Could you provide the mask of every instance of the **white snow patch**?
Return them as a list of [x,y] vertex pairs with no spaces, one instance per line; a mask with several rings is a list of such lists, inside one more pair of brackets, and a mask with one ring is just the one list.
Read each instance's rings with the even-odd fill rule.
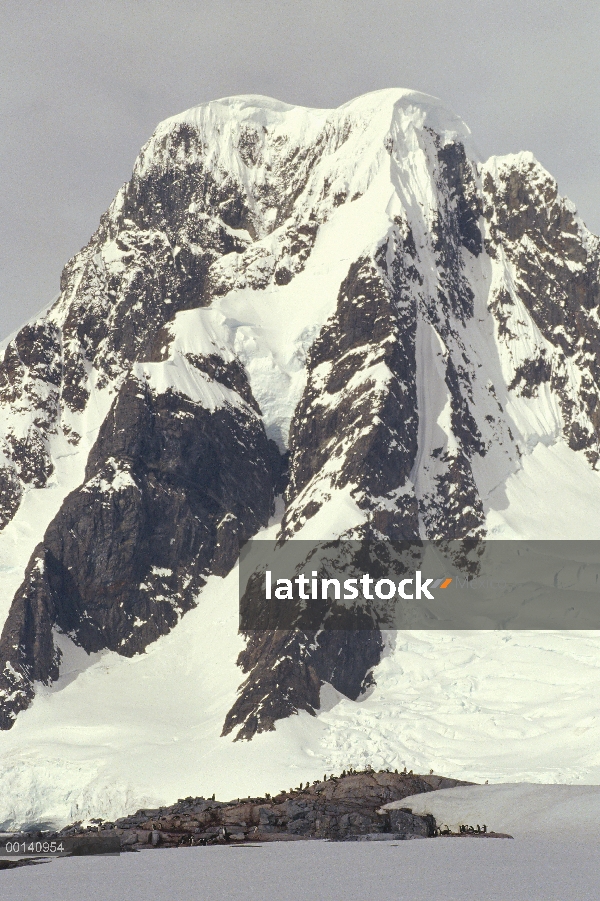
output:
[[546,785],[522,783],[508,784],[461,786],[410,797],[383,806],[385,810],[401,807],[411,808],[415,814],[432,813],[438,824],[446,825],[458,832],[460,825],[486,825],[489,831],[508,833],[515,837],[568,835],[572,839],[597,842],[600,838],[600,785]]

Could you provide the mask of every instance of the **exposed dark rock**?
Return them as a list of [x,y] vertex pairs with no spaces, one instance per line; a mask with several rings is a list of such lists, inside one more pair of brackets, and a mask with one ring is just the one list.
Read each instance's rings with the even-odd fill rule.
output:
[[7,467],[0,468],[0,529],[2,529],[13,517],[19,507],[23,491],[22,482],[18,477],[14,469]]
[[54,599],[49,588],[42,547],[38,546],[27,569],[24,580],[12,603],[0,640],[0,656],[3,666],[0,676],[0,729],[10,729],[20,711],[28,707],[34,697],[34,683],[38,681],[46,685],[58,677],[60,653],[54,646],[52,631],[56,618]]
[[[585,240],[573,209],[558,193],[556,183],[533,158],[526,156],[513,165],[501,168],[496,179],[489,172],[484,181],[485,214],[490,234],[487,250],[495,254],[494,247],[500,247],[514,266],[517,274],[514,287],[516,295],[529,312],[548,345],[548,351],[516,368],[512,387],[527,397],[534,396],[539,385],[547,381],[559,398],[565,422],[565,434],[572,449],[585,451],[594,467],[600,453],[600,406],[598,402],[600,379],[600,325],[596,313],[600,300],[600,247],[597,237]],[[502,336],[507,340],[515,336],[506,323],[516,318],[514,300],[506,291],[495,299],[497,313],[502,317]],[[566,368],[574,365],[583,374],[577,394],[570,383]]]
[[483,243],[478,221],[483,212],[483,205],[478,193],[472,165],[467,159],[463,145],[458,142],[452,142],[438,148],[438,156],[441,177],[448,189],[448,200],[453,208],[452,212],[462,245],[476,257],[483,251]]
[[[399,283],[394,287],[371,259],[363,258],[352,265],[339,293],[337,315],[326,325],[310,351],[308,385],[295,414],[290,433],[290,481],[286,493],[287,508],[281,534],[290,535],[319,510],[332,488],[353,484],[359,504],[366,505],[379,536],[395,539],[418,537],[417,501],[409,491],[394,511],[379,511],[370,498],[384,496],[405,485],[417,452],[417,427],[414,367],[415,312]],[[248,676],[225,722],[224,735],[237,728],[237,739],[250,739],[257,732],[273,729],[276,721],[300,710],[316,713],[321,685],[327,682],[354,700],[370,683],[370,671],[378,664],[383,644],[376,621],[356,629],[355,614],[339,607],[336,628],[316,635],[308,631],[253,632],[237,663]],[[391,377],[380,387],[376,375],[385,365]]]
[[430,815],[421,816],[415,815],[408,809],[397,808],[399,809],[393,809],[388,812],[391,831],[395,833],[415,835],[426,837],[433,837],[435,834],[436,825],[434,817]]
[[216,354],[204,356],[188,353],[186,357],[190,363],[216,381],[235,391],[260,415],[260,410],[253,396],[243,366],[236,360],[226,363],[221,357]]
[[[357,505],[367,511],[367,525],[355,528],[351,537],[394,541],[419,538],[419,514],[429,538],[451,539],[482,535],[485,516],[472,471],[469,457],[486,452],[470,406],[471,376],[466,367],[457,368],[448,353],[445,380],[452,399],[452,425],[459,449],[436,459],[431,480],[434,490],[417,498],[410,478],[418,452],[416,332],[418,313],[415,295],[422,283],[413,233],[400,219],[393,234],[374,260],[364,257],[352,264],[339,292],[337,309],[312,346],[307,363],[308,381],[290,428],[290,476],[281,536],[289,539],[328,502],[334,489],[350,486]],[[320,686],[326,681],[354,700],[370,683],[382,649],[377,619],[353,632],[344,631],[344,611],[340,610],[340,628],[316,635],[296,623],[296,632],[253,632],[237,662],[248,676],[224,724],[224,735],[238,727],[237,738],[249,739],[257,732],[273,729],[275,721],[303,709],[314,714],[318,707]],[[445,241],[454,247],[446,284],[448,317],[467,313],[458,300],[463,280],[458,244],[459,232],[449,224]],[[449,340],[460,341],[449,325],[444,327],[437,306],[435,325]],[[341,674],[340,659],[346,661],[352,680]]]
[[527,397],[537,396],[540,384],[551,382],[552,368],[550,361],[543,352],[538,358],[528,360],[517,368],[513,379],[509,386],[509,391],[518,387],[522,396]]
[[[197,127],[182,121],[153,138],[142,152],[130,181],[122,189],[87,246],[66,265],[61,276],[61,297],[47,316],[25,326],[7,348],[0,369],[0,402],[17,406],[26,398],[35,412],[34,428],[26,435],[8,433],[4,448],[21,482],[42,488],[54,469],[47,452],[48,437],[64,427],[70,440],[72,427],[61,419],[61,407],[72,413],[83,412],[89,397],[88,371],[90,362],[101,375],[96,387],[126,376],[135,360],[163,359],[164,328],[178,312],[209,304],[212,298],[237,286],[264,287],[272,281],[284,285],[303,269],[313,247],[318,229],[334,202],[315,195],[318,211],[295,212],[295,207],[312,174],[315,162],[340,139],[335,129],[324,130],[313,145],[299,146],[290,140],[241,124],[237,140],[241,160],[252,169],[265,154],[272,157],[263,180],[247,186],[238,175],[213,165],[210,151]],[[258,243],[265,211],[278,208],[271,229],[282,228],[275,254]],[[0,528],[15,514],[22,491],[11,491],[8,499],[1,498]],[[245,380],[233,372],[234,364],[226,364],[238,391]]]
[[89,652],[107,648],[128,656],[141,652],[149,643],[169,631],[194,604],[194,598],[210,573],[226,574],[238,558],[239,546],[265,524],[272,510],[275,483],[279,477],[272,443],[267,440],[262,424],[252,413],[230,407],[209,411],[172,392],[156,396],[144,385],[132,378],[124,383],[89,456],[84,484],[67,498],[35,553],[0,640],[0,656],[6,665],[0,681],[3,691],[3,729],[11,726],[16,712],[31,701],[34,679],[47,683],[58,676],[51,632],[54,625]]
[[237,728],[236,740],[244,739],[249,740],[258,732],[274,730],[276,721],[303,710],[315,716],[319,707],[321,686],[327,682],[354,701],[369,684],[368,673],[379,662],[383,644],[379,630],[355,629],[344,631],[342,619],[339,630],[330,630],[319,633],[295,631],[256,631],[249,636],[247,646],[238,658],[238,664],[248,677],[242,685],[237,699],[227,715],[223,729],[224,736]]
[[[311,349],[308,363],[309,379],[304,395],[295,413],[290,432],[290,482],[286,494],[287,508],[282,529],[284,535],[290,535],[325,502],[332,488],[353,484],[357,497],[381,497],[405,485],[417,452],[417,427],[415,373],[415,310],[403,288],[390,282],[371,259],[363,258],[354,263],[340,289],[336,315],[324,328]],[[394,524],[388,524],[387,537],[408,538],[418,536],[417,511],[415,497],[408,492],[396,509]],[[390,374],[382,383],[382,370]],[[305,492],[312,481],[315,488]]]
[[114,822],[94,821],[97,825],[82,828],[80,823],[65,827],[58,833],[43,833],[44,841],[59,841],[66,836],[71,838],[71,845],[86,840],[93,846],[94,840],[119,835],[122,851],[153,847],[164,848],[223,843],[234,841],[275,841],[314,838],[337,840],[431,837],[436,834],[435,820],[430,815],[419,816],[405,810],[380,811],[382,805],[416,794],[469,783],[437,776],[423,776],[368,770],[360,772],[354,771],[283,792],[273,797],[240,799],[226,803],[190,797],[170,806],[152,810],[138,810],[136,814],[121,818]]
[[[30,484],[38,488],[44,487],[54,470],[54,464],[48,452],[42,433],[35,427],[31,427],[23,438],[12,435],[7,436],[7,442],[10,448],[12,458],[19,476],[23,483]],[[15,497],[14,489],[11,496]]]

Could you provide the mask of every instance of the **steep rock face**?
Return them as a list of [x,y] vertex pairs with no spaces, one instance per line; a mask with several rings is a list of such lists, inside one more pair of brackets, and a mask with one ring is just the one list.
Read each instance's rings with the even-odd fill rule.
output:
[[[484,508],[472,465],[499,443],[510,461],[516,455],[507,423],[496,424],[489,412],[498,412],[494,385],[481,385],[480,362],[487,348],[474,347],[468,337],[476,316],[473,272],[483,248],[480,217],[483,204],[477,190],[477,169],[467,158],[463,144],[455,140],[443,145],[438,135],[426,129],[418,135],[418,164],[427,183],[431,210],[410,218],[404,208],[394,216],[385,239],[373,248],[372,255],[356,261],[341,286],[336,314],[324,325],[307,358],[308,383],[290,429],[290,480],[282,534],[292,535],[330,499],[332,489],[348,487],[359,508],[364,509],[374,533],[387,538],[452,538],[483,534]],[[410,192],[412,205],[423,206],[414,173],[405,173],[406,136],[392,132],[386,145],[400,195]],[[438,403],[443,409],[427,409]]]
[[[332,492],[351,487],[372,523],[360,530],[371,537],[414,538],[419,536],[418,507],[409,479],[417,450],[416,390],[414,377],[416,324],[414,307],[397,293],[373,259],[363,258],[353,264],[340,289],[336,314],[324,327],[309,353],[307,387],[294,415],[290,431],[290,480],[286,493],[286,508],[281,531],[281,539],[289,539],[332,498]],[[383,645],[379,631],[367,628],[347,630],[342,616],[337,630],[316,633],[299,631],[253,632],[248,637],[248,645],[237,662],[248,676],[225,722],[224,735],[238,727],[236,738],[251,738],[256,732],[274,728],[274,722],[300,709],[316,714],[321,686],[326,682],[355,700],[370,682],[370,672],[379,661]]]
[[238,659],[238,664],[248,676],[240,688],[239,694],[225,720],[222,734],[227,735],[235,730],[235,740],[250,739],[257,733],[274,729],[276,721],[303,710],[315,716],[320,706],[320,689],[325,682],[355,701],[371,682],[370,671],[379,662],[383,645],[381,633],[377,630],[345,629],[342,622],[340,629],[320,633],[284,630],[255,632],[249,636],[247,646]]
[[[559,194],[552,178],[528,155],[477,161],[465,125],[433,99],[404,90],[374,93],[333,111],[302,110],[259,97],[232,98],[199,107],[159,125],[90,242],[64,269],[59,300],[8,343],[0,369],[0,556],[25,523],[35,538],[18,566],[22,575],[0,642],[3,729],[32,701],[36,681],[51,684],[61,668],[53,630],[65,631],[87,652],[106,648],[131,656],[171,629],[194,604],[208,576],[228,573],[241,544],[267,523],[277,494],[285,499],[279,539],[447,539],[484,536],[497,488],[506,484],[538,444],[563,444],[595,467],[598,457],[599,244]],[[318,711],[320,689],[326,681],[353,699],[372,683],[383,645],[379,629],[350,630],[341,628],[317,635],[303,631],[251,635],[238,661],[246,678],[224,724],[224,733],[249,738],[297,710]],[[63,504],[38,504],[44,515],[32,522],[35,500],[55,492]]]
[[36,552],[11,610],[0,641],[0,652],[6,662],[2,676],[3,726],[10,725],[16,712],[31,701],[34,681],[50,682],[57,677],[59,652],[53,648],[52,629],[57,628],[89,652],[107,648],[128,656],[141,652],[150,642],[169,631],[192,605],[209,572],[225,575],[235,563],[240,545],[266,523],[271,513],[280,457],[276,448],[269,442],[253,409],[225,407],[211,412],[172,392],[154,395],[146,382],[129,379],[124,382],[89,457],[84,484],[68,496]]
[[[363,258],[352,265],[341,287],[336,315],[327,322],[311,349],[307,363],[308,383],[300,403],[296,409],[290,432],[290,481],[286,494],[287,505],[281,533],[289,538],[331,498],[331,490],[351,486],[362,504],[371,509],[375,527],[389,538],[415,538],[419,535],[417,503],[410,489],[410,475],[417,452],[418,425],[415,376],[416,311],[414,302],[388,279],[373,259]],[[377,510],[375,498],[401,497],[394,511]]]
[[[577,222],[567,202],[558,197],[555,182],[532,160],[496,167],[494,179],[484,168],[484,191],[480,187],[480,175],[457,140],[443,145],[436,134],[420,136],[438,201],[418,251],[409,222],[398,215],[388,237],[371,258],[358,259],[341,285],[336,313],[325,325],[309,352],[307,386],[290,428],[290,476],[280,537],[291,539],[345,488],[365,515],[363,523],[341,532],[345,538],[400,539],[452,539],[485,536],[484,481],[475,475],[486,455],[502,448],[512,467],[522,452],[506,409],[510,391],[521,397],[537,396],[540,384],[548,382],[560,401],[563,431],[572,450],[584,449],[591,464],[596,465],[598,387],[595,378],[598,319],[598,241]],[[325,681],[354,699],[370,684],[382,649],[376,633],[362,630],[348,643],[347,633],[250,633],[239,663],[248,676],[226,722],[225,733],[242,724],[237,738],[248,738],[299,708],[315,713],[318,687]],[[496,284],[500,277],[504,288],[490,294],[497,338],[519,340],[505,325],[519,299],[530,314],[527,330],[538,328],[551,347],[547,349],[536,336],[537,355],[516,365],[511,381],[505,384],[506,363],[497,351],[496,379],[492,381],[484,349],[469,341],[468,330],[481,315],[476,306],[473,269],[484,250],[484,234]],[[437,411],[438,438],[425,454],[423,421],[419,435],[419,395],[434,376],[441,382],[447,408]],[[417,329],[434,345],[441,362],[425,374],[419,372]],[[350,660],[355,682],[350,690],[336,670],[340,659]],[[396,146],[391,138],[388,147],[393,159]],[[485,363],[486,384],[478,373]],[[579,384],[572,368],[583,374]]]
[[55,426],[63,372],[60,359],[60,338],[58,330],[51,322],[36,322],[24,327],[6,349],[0,369],[0,397],[5,411],[14,413],[15,427],[5,429],[1,448],[4,458],[0,474],[0,483],[3,489],[0,495],[0,526],[6,525],[18,509],[25,485],[40,488],[45,486],[54,469],[53,462],[48,450],[46,436]]
[[512,363],[512,378],[508,387],[523,399],[537,397],[549,389],[560,404],[562,431],[571,449],[584,451],[594,469],[598,461],[600,321],[598,315],[600,296],[600,245],[598,239],[585,230],[570,203],[559,196],[556,183],[529,154],[521,154],[514,160],[494,159],[485,165],[483,177],[485,213],[489,237],[485,244],[496,268],[503,264],[512,276],[494,289],[490,304],[498,324],[498,340],[506,347]]

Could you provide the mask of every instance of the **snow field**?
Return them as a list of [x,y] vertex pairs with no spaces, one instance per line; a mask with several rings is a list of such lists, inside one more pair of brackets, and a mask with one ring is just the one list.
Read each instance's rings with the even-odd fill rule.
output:
[[454,788],[411,797],[384,806],[388,809],[403,806],[411,808],[415,814],[433,813],[438,825],[445,825],[456,832],[463,823],[473,826],[486,824],[488,831],[507,833],[519,839],[523,838],[560,836],[568,841],[597,842],[600,838],[600,785],[548,785],[523,783],[513,784],[459,786]]
[[270,901],[420,901],[567,901],[591,901],[597,897],[600,880],[600,865],[596,843],[535,836],[517,840],[441,838],[399,842],[341,843],[306,841],[267,844],[254,847],[213,847],[129,853],[116,857],[69,858],[0,873],[0,890],[13,901],[145,901],[149,897],[187,901],[245,901],[250,897]]
[[196,608],[184,616],[177,628],[131,660],[110,652],[88,656],[63,636],[59,638],[66,657],[59,682],[49,690],[41,687],[35,704],[21,714],[12,730],[2,735],[3,754],[0,769],[0,823],[4,828],[38,822],[60,824],[99,815],[109,820],[141,807],[170,803],[180,797],[214,794],[223,800],[285,789],[348,767],[406,768],[476,781],[600,782],[600,637],[597,633],[545,632],[388,632],[386,653],[376,672],[377,686],[355,703],[328,686],[323,688],[321,710],[317,719],[303,712],[278,723],[276,731],[260,734],[247,743],[219,737],[226,714],[243,676],[235,661],[244,644],[238,633],[237,568],[226,579],[211,578]]

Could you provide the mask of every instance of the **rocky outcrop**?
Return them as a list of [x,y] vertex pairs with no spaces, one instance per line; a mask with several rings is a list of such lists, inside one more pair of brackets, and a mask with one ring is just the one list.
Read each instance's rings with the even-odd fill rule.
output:
[[[415,309],[389,281],[373,261],[365,258],[354,263],[340,289],[336,316],[328,322],[311,349],[308,362],[309,382],[293,419],[290,434],[290,476],[280,540],[289,539],[331,499],[332,491],[350,486],[372,522],[362,532],[372,538],[418,538],[418,508],[416,498],[407,485],[417,450],[417,428],[415,375]],[[257,732],[273,729],[276,721],[302,709],[315,715],[321,687],[326,681],[353,700],[370,684],[369,674],[379,661],[383,645],[376,620],[356,628],[355,614],[339,607],[335,629],[326,632],[302,631],[252,632],[237,663],[248,676],[224,724],[224,735],[238,727],[235,737],[249,739]],[[374,499],[395,496],[401,497],[393,509],[379,509]]]
[[[369,510],[375,531],[392,539],[413,539],[419,535],[417,501],[407,485],[417,452],[418,423],[415,370],[416,310],[405,284],[392,282],[373,259],[363,258],[352,265],[340,289],[336,314],[325,326],[312,347],[307,362],[308,384],[293,419],[290,434],[290,479],[286,494],[286,511],[282,525],[282,537],[291,537],[331,499],[332,490],[351,486],[359,502]],[[373,498],[388,497],[395,493],[400,497],[389,517],[377,509]],[[404,261],[412,246],[411,234],[396,248]],[[418,280],[418,274],[410,265],[398,266],[404,279]]]
[[[556,182],[530,154],[521,154],[514,158],[488,161],[483,171],[484,214],[487,224],[486,250],[495,262],[507,260],[513,278],[493,292],[491,307],[498,322],[499,337],[514,360],[513,378],[508,387],[523,398],[537,397],[546,387],[559,399],[563,420],[563,431],[571,449],[583,451],[595,469],[599,456],[600,324],[597,311],[600,300],[600,243],[598,238],[587,232],[570,203],[559,195]],[[524,331],[523,311],[531,317],[531,323]],[[526,352],[516,355],[525,337]]]
[[47,684],[58,677],[59,652],[53,647],[53,628],[67,634],[89,653],[106,648],[130,657],[170,630],[191,607],[210,573],[225,575],[236,562],[240,545],[268,521],[281,466],[280,457],[251,406],[223,407],[211,412],[172,392],[155,395],[145,382],[129,378],[122,386],[89,457],[84,484],[67,498],[33,557],[23,584],[12,606],[0,640],[4,670],[0,677],[0,691],[3,697],[1,726],[10,727],[17,713],[32,701],[35,680]]
[[222,734],[227,735],[234,730],[236,739],[251,740],[256,733],[275,729],[275,722],[303,710],[315,716],[320,706],[320,690],[325,681],[354,701],[371,684],[370,673],[379,661],[383,645],[381,633],[374,629],[344,629],[343,619],[338,630],[320,632],[296,630],[258,631],[249,635],[247,645],[238,658],[238,664],[247,676],[232,707],[225,720]]
[[413,815],[406,811],[381,811],[381,805],[423,792],[465,784],[445,777],[368,770],[361,772],[351,772],[269,796],[225,802],[189,797],[167,807],[140,810],[113,823],[99,820],[84,829],[80,823],[65,827],[62,832],[42,835],[46,841],[87,836],[107,837],[118,835],[122,851],[153,847],[164,848],[246,841],[278,841],[305,839],[349,840],[354,839],[432,837],[437,833],[434,817]]

